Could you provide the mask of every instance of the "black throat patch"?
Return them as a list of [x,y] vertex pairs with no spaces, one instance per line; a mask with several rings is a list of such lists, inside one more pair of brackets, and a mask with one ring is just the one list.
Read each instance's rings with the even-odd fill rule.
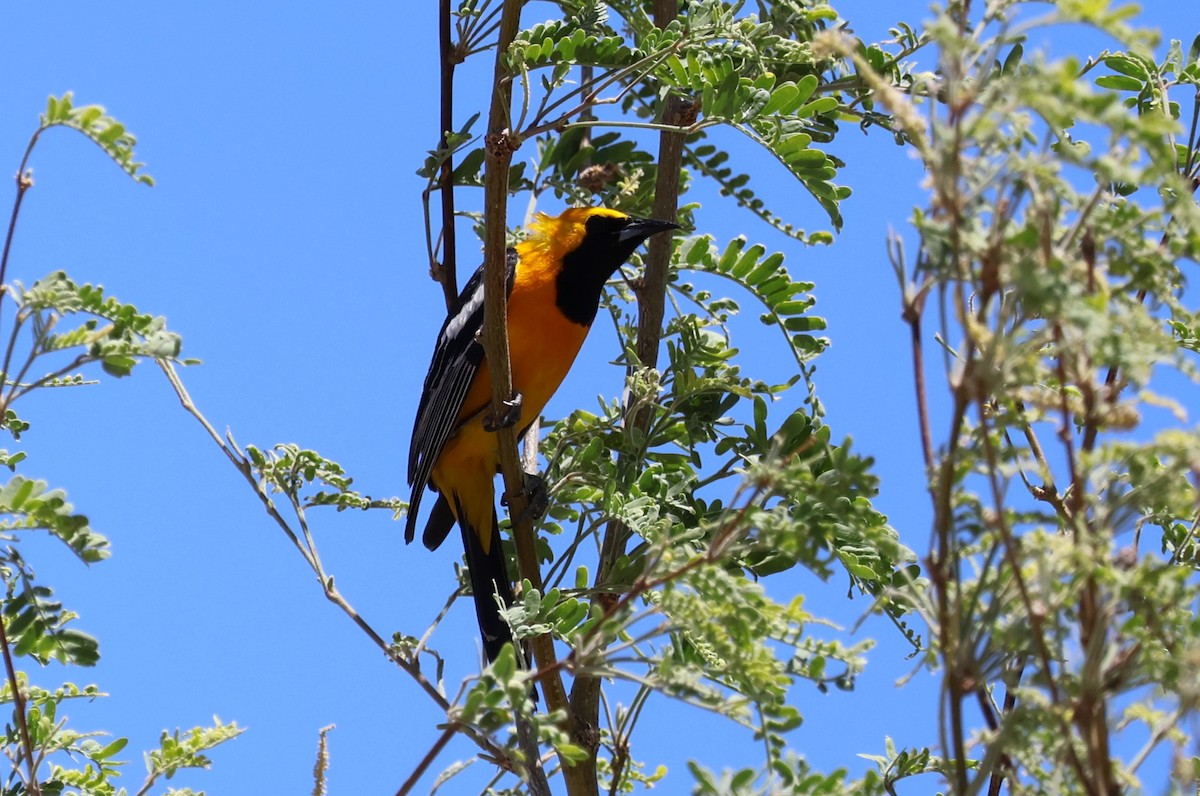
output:
[[640,243],[641,239],[620,240],[619,234],[629,223],[629,218],[594,216],[587,220],[585,234],[579,246],[564,256],[561,270],[556,279],[556,305],[568,319],[585,327],[590,327],[597,313],[600,299],[605,283],[629,257]]

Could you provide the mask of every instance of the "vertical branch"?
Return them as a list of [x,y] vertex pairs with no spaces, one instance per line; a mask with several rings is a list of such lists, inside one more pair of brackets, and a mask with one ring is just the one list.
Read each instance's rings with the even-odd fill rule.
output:
[[[442,259],[435,273],[441,285],[447,309],[453,307],[457,295],[455,212],[453,185],[453,157],[448,151],[441,167],[439,179],[442,233]],[[440,149],[447,150],[449,132],[453,129],[453,92],[455,67],[460,58],[452,43],[451,0],[441,0],[439,11],[440,105]]]
[[[25,194],[34,184],[28,168],[28,164],[33,150],[40,136],[47,128],[42,126],[32,135],[24,153],[16,174],[17,193],[6,234],[3,251],[0,255],[0,299],[4,296],[7,291],[6,281],[8,264],[12,242],[21,205]],[[0,301],[0,312],[4,306]],[[0,377],[8,377],[5,372]]]
[[[1079,600],[1079,643],[1084,655],[1081,680],[1083,688],[1074,711],[1076,724],[1086,751],[1091,779],[1081,774],[1081,781],[1090,793],[1114,793],[1113,769],[1108,744],[1107,709],[1099,674],[1098,651],[1106,633],[1099,589],[1094,573],[1088,573]],[[1056,322],[1053,329],[1057,353],[1055,367],[1058,378],[1061,419],[1059,433],[1071,482],[1070,491],[1065,502],[1069,510],[1069,520],[1074,520],[1075,539],[1079,544],[1096,545],[1092,525],[1087,514],[1084,474],[1079,464],[1072,434],[1072,414],[1067,397],[1067,386],[1072,383],[1079,389],[1083,397],[1087,444],[1093,444],[1096,411],[1094,390],[1084,376],[1069,382],[1064,358],[1065,344],[1061,326]]]
[[[7,277],[7,270],[11,247],[20,210],[25,194],[34,184],[28,168],[28,162],[34,147],[41,133],[46,128],[39,128],[31,138],[24,154],[16,175],[16,184],[17,192],[6,233],[2,254],[0,254],[0,299],[7,291],[6,283]],[[0,312],[3,306],[0,301]],[[8,374],[0,374],[6,378]]]
[[33,186],[33,179],[23,170],[16,176],[17,192],[7,230],[2,256],[0,254],[0,284],[3,284],[7,276],[7,267],[16,225],[21,205],[24,197],[29,188]]
[[915,394],[923,459],[927,473],[932,473],[934,454],[926,388],[924,355],[922,333],[922,317],[927,289],[922,288],[911,301],[905,301],[902,314],[903,319],[910,326],[910,340],[914,379]]
[[[484,329],[483,343],[491,382],[494,417],[503,416],[514,398],[507,327],[506,226],[508,190],[508,176],[513,154],[520,144],[509,126],[511,98],[511,82],[502,61],[518,29],[522,0],[503,0],[494,72],[494,82],[485,141],[484,213],[485,217],[484,261],[485,276]],[[506,494],[509,498],[512,518],[521,518],[527,506],[515,432],[509,428],[501,428],[496,433]],[[523,576],[538,584],[536,561],[532,570],[527,572],[521,553],[522,544],[518,538],[518,562]]]
[[[638,326],[636,348],[640,366],[656,367],[665,307],[665,294],[672,244],[671,236],[656,236],[649,239],[645,273],[637,289],[638,311]],[[678,213],[679,182],[685,133],[664,130],[660,132],[659,156],[653,217],[661,219],[674,219]],[[611,567],[624,552],[629,530],[622,523],[612,522],[606,527],[596,585],[601,588],[607,582]],[[670,95],[662,123],[680,126],[687,123],[686,115],[691,105],[686,99]],[[655,24],[662,29],[678,16],[678,0],[655,0]],[[644,407],[627,418],[625,423],[646,429],[650,419],[650,407]]]
[[[20,689],[8,637],[2,618],[0,618],[0,651],[2,651],[6,674],[13,696],[14,711],[28,770],[27,788],[32,796],[40,796],[40,787],[36,775],[35,752],[29,732],[26,713],[27,702]],[[30,156],[43,128],[39,128],[30,139],[17,172],[16,179],[17,192],[6,233],[2,254],[0,254],[0,300],[6,292],[7,267],[16,226],[24,196],[33,185],[27,167]],[[5,359],[6,371],[20,324],[14,327]],[[0,373],[0,380],[8,380],[8,373]]]
[[[637,292],[638,308],[637,354],[641,367],[653,367],[657,364],[665,306],[665,293],[673,239],[666,235],[650,238],[645,273]],[[677,218],[680,177],[685,133],[664,130],[660,132],[658,165],[653,217],[660,219]],[[605,528],[595,582],[597,600],[607,612],[616,604],[616,596],[610,590],[613,566],[624,554],[629,534],[628,528],[620,521],[610,521]],[[571,705],[575,718],[596,735],[599,718],[600,681],[596,676],[578,676],[571,690]],[[688,123],[686,116],[692,104],[683,98],[669,94],[662,120],[664,124],[682,126]],[[680,14],[678,0],[654,0],[654,20],[657,27],[664,28]],[[637,411],[626,416],[625,422],[632,427],[648,428],[651,417],[650,407],[642,407]],[[588,747],[590,757],[577,767],[586,770],[592,782],[596,781],[596,752],[598,747],[594,744]]]
[[[512,85],[503,64],[503,59],[518,29],[522,0],[504,0],[502,11],[494,72],[494,80],[485,144],[484,212],[485,216],[484,267],[485,271],[484,334],[483,340],[492,388],[493,410],[496,416],[504,415],[513,398],[513,390],[507,324],[506,227],[509,171],[513,154],[520,144],[509,127]],[[510,429],[500,429],[497,433],[506,492],[519,493],[522,487],[515,435]],[[512,514],[517,517],[519,507],[514,504]]]
[[962,683],[957,674],[957,662],[961,640],[957,599],[961,594],[957,587],[958,551],[954,543],[953,498],[954,473],[959,443],[968,405],[962,389],[956,389],[946,453],[942,457],[934,485],[934,538],[928,562],[930,580],[934,584],[937,604],[938,643],[947,672],[943,679],[943,688],[947,694],[945,702],[950,712],[950,739],[946,738],[943,718],[942,723],[942,746],[953,755],[953,783],[955,792],[966,792],[967,776],[961,709]]
[[29,731],[26,713],[27,703],[18,683],[17,674],[11,652],[11,647],[3,621],[0,618],[0,651],[2,651],[6,674],[13,697],[13,705],[28,770],[28,778],[27,785],[29,793],[33,796],[40,796],[40,786],[37,780],[35,762],[35,752]]
[[[523,0],[504,0],[499,28],[492,95],[485,144],[484,336],[483,341],[492,390],[492,411],[496,417],[504,415],[514,399],[507,326],[506,222],[509,172],[513,154],[520,145],[519,137],[510,129],[511,83],[504,65],[504,57],[518,30]],[[505,491],[513,524],[520,575],[540,591],[542,585],[533,527],[529,516],[524,471],[521,466],[515,428],[509,427],[496,430]],[[551,636],[545,635],[533,639],[533,652],[538,668],[546,673],[540,678],[548,708],[553,711],[566,709],[567,703]],[[564,761],[563,774],[570,794],[588,793],[589,784],[579,767],[572,767]],[[566,731],[574,736],[575,721],[568,715]],[[540,766],[535,756],[527,762],[532,769]],[[532,785],[539,782],[540,771],[534,771]],[[595,779],[591,776],[590,790],[595,791]]]
[[[645,273],[638,297],[639,308],[637,349],[640,365],[652,367],[656,366],[663,322],[667,279],[673,240],[671,235],[658,235],[649,239]],[[662,130],[660,134],[658,167],[653,217],[660,219],[673,219],[677,217],[680,179],[685,133]],[[686,117],[691,101],[674,94],[667,96],[663,124],[682,126],[688,123]],[[662,29],[678,16],[678,0],[655,0],[655,24]]]

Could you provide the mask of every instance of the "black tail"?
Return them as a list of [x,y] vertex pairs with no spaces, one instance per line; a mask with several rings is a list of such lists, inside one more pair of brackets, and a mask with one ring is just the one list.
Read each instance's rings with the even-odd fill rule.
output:
[[489,551],[485,553],[477,533],[464,522],[458,522],[462,534],[478,622],[481,631],[485,652],[489,662],[494,661],[505,644],[512,641],[511,630],[501,615],[495,597],[498,593],[505,606],[511,606],[514,599],[501,544],[497,517],[493,511]]

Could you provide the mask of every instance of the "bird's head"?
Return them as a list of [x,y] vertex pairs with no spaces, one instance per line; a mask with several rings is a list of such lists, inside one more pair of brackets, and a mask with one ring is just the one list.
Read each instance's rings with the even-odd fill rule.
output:
[[556,259],[561,258],[565,261],[586,261],[590,270],[604,271],[603,278],[607,279],[630,257],[637,246],[656,233],[678,228],[679,224],[669,221],[641,218],[603,207],[570,208],[554,217],[539,213],[530,226],[530,236],[521,248],[540,249]]
[[531,226],[529,238],[517,247],[523,266],[531,262],[551,264],[557,269],[558,296],[559,306],[568,317],[585,326],[590,325],[595,315],[604,284],[631,255],[638,246],[652,235],[680,227],[672,221],[637,218],[609,208],[569,208],[555,218],[540,213]]

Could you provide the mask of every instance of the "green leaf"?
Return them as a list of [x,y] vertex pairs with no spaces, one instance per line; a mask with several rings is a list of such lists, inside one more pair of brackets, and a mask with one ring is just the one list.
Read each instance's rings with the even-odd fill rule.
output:
[[[133,306],[106,295],[102,287],[88,284],[77,285],[63,271],[57,271],[25,288],[18,283],[15,291],[18,304],[24,309],[38,314],[42,319],[41,327],[48,329],[56,327],[58,318],[80,314],[93,316],[83,324],[65,333],[45,335],[39,343],[46,350],[66,351],[75,349],[80,352],[81,363],[99,362],[105,371],[115,376],[127,376],[141,359],[177,360],[182,345],[179,335],[166,330],[164,318],[141,313]],[[100,326],[98,320],[108,321],[108,325]]]
[[0,490],[0,531],[43,529],[48,531],[66,544],[81,560],[90,563],[106,559],[109,554],[107,539],[91,530],[86,516],[75,514],[72,505],[66,502],[66,494],[61,489],[50,490],[46,482],[28,479],[20,475],[14,475]]
[[799,88],[793,83],[785,83],[773,91],[768,102],[760,111],[764,115],[779,113],[787,113],[801,93]]
[[177,729],[172,733],[163,732],[160,738],[160,749],[149,752],[146,756],[146,766],[149,774],[154,777],[163,776],[169,779],[181,769],[190,768],[210,768],[211,760],[203,753],[240,735],[244,731],[234,723],[225,724],[215,717],[213,727],[196,727],[184,732]]
[[1144,83],[1134,78],[1121,75],[1108,75],[1099,77],[1095,81],[1096,85],[1105,88],[1127,91],[1141,91],[1144,87]]
[[77,615],[64,609],[61,603],[53,599],[51,588],[35,583],[34,574],[13,546],[0,552],[0,568],[4,573],[9,598],[4,602],[2,618],[7,636],[12,644],[13,655],[30,656],[43,664],[53,660],[74,665],[93,666],[99,659],[98,645],[95,638],[69,626]]
[[1136,78],[1138,83],[1142,84],[1150,78],[1151,72],[1143,61],[1128,54],[1120,53],[1105,57],[1102,62],[1108,67],[1119,73]]
[[805,117],[824,114],[828,113],[836,109],[840,103],[836,98],[830,97],[821,97],[799,108],[794,114],[799,117]]
[[68,92],[60,97],[50,96],[47,101],[47,112],[42,115],[40,131],[55,126],[62,126],[77,130],[98,145],[130,176],[140,183],[153,186],[153,179],[147,174],[140,172],[145,164],[134,161],[136,138],[127,132],[125,126],[107,115],[101,106],[96,105],[74,108],[72,94]]

